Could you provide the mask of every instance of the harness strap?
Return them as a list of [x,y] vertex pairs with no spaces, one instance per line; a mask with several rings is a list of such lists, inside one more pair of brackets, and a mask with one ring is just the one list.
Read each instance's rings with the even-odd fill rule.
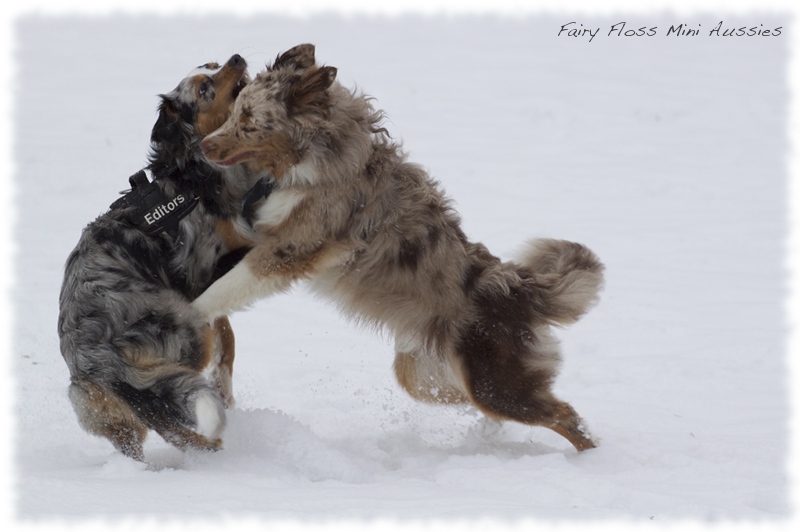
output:
[[200,198],[192,192],[181,192],[171,198],[167,198],[160,187],[148,180],[144,170],[141,170],[129,178],[132,189],[121,198],[112,203],[110,209],[136,207],[130,217],[130,222],[149,236],[154,236],[165,230],[173,239],[177,238],[179,221],[187,215],[197,206]]
[[242,215],[251,227],[253,226],[253,222],[250,207],[260,200],[270,195],[276,183],[270,177],[263,177],[249,190],[245,194],[243,197],[241,209]]

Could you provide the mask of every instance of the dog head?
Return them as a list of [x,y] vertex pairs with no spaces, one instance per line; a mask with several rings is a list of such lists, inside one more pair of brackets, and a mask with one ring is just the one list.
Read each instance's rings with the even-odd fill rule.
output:
[[222,125],[230,114],[237,96],[249,81],[246,61],[236,53],[222,66],[216,63],[208,63],[193,70],[171,92],[161,95],[158,117],[151,134],[151,139],[156,157],[161,153],[173,161],[185,160],[193,142]]
[[201,144],[201,149],[208,160],[220,166],[226,167],[246,162],[251,170],[257,172],[266,171],[279,180],[288,169],[299,162],[312,139],[324,129],[325,122],[331,103],[329,89],[336,79],[337,69],[333,67],[316,65],[313,44],[304,44],[295,47],[278,56],[272,65],[257,75],[253,81],[242,90],[229,119],[217,130],[205,138]]

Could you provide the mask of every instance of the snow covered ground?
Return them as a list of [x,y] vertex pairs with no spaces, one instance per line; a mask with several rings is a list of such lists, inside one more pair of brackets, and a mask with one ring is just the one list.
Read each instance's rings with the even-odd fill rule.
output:
[[[371,520],[476,524],[487,518],[513,524],[529,518],[540,525],[608,523],[734,523],[778,525],[790,518],[786,292],[788,52],[788,19],[752,13],[735,16],[583,16],[374,18],[321,15],[303,19],[276,17],[25,17],[15,25],[14,154],[17,214],[12,354],[15,383],[15,514],[20,523],[46,524],[98,517],[168,517],[179,522],[218,517],[313,524]],[[238,346],[234,382],[238,405],[230,415],[222,453],[180,453],[152,434],[146,448],[149,465],[133,462],[79,428],[65,394],[69,374],[59,352],[55,317],[63,264],[84,226],[105,209],[145,160],[158,97],[197,64],[242,53],[254,73],[279,52],[304,41],[316,43],[318,61],[338,67],[340,81],[373,95],[389,117],[387,128],[444,186],[463,216],[465,233],[505,258],[532,235],[565,238],[589,244],[607,264],[607,286],[600,305],[578,324],[559,332],[566,358],[555,391],[579,410],[602,444],[581,455],[552,431],[513,424],[488,426],[474,410],[423,406],[406,397],[391,376],[392,341],[343,321],[335,309],[300,289],[232,317]],[[722,19],[725,27],[784,28],[780,37],[717,37],[707,35]],[[627,29],[658,27],[655,37],[605,36],[611,26],[623,20]],[[593,40],[557,34],[562,24],[601,30]],[[699,36],[665,36],[669,26],[702,30]]]

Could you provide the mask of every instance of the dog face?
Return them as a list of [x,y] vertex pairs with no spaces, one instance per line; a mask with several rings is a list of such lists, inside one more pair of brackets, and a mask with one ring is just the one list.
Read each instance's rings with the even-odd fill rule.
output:
[[[186,76],[173,91],[161,96],[162,101],[159,110],[159,117],[153,131],[151,140],[155,143],[174,141],[186,133],[194,134],[201,137],[216,129],[223,124],[230,114],[237,96],[249,81],[246,61],[236,53],[223,67],[216,63],[208,63],[195,69]],[[192,131],[184,131],[187,127]]]
[[324,117],[330,104],[328,90],[335,80],[337,69],[332,67],[316,67],[313,45],[305,44],[291,49],[278,57],[276,61],[242,90],[229,119],[217,130],[202,141],[201,149],[208,160],[224,167],[246,162],[252,171],[266,171],[279,180],[289,168],[299,162],[304,152],[304,139],[308,139],[310,130],[317,128],[320,117]]

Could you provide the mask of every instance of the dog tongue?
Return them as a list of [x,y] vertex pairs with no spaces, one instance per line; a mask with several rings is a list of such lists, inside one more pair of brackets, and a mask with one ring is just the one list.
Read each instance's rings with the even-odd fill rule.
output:
[[251,159],[255,155],[256,151],[246,151],[224,160],[219,161],[215,161],[218,165],[227,167],[232,166],[240,162]]

